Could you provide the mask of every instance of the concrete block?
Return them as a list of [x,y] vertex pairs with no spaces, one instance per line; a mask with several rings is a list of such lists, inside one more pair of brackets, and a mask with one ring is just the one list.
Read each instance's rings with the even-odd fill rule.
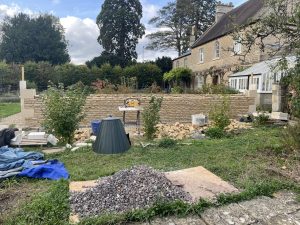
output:
[[20,98],[22,99],[26,98],[30,98],[34,99],[34,98],[36,94],[36,90],[34,89],[20,89]]
[[288,121],[289,115],[288,117],[288,113],[276,112],[272,112],[271,115],[271,119],[281,120],[286,121]]
[[33,140],[41,140],[45,138],[45,132],[32,132],[28,134],[28,139]]

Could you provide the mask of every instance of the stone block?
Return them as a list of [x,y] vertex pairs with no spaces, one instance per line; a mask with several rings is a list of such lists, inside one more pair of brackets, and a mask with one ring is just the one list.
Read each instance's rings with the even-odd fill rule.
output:
[[271,115],[271,119],[281,120],[286,121],[288,121],[289,116],[288,113],[276,112],[272,112]]

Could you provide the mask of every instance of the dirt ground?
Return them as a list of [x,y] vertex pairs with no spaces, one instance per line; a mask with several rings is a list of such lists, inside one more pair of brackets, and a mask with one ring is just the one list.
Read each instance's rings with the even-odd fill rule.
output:
[[18,181],[8,184],[0,183],[0,224],[4,224],[5,220],[9,217],[9,215],[16,211],[19,207],[21,205],[28,201],[36,194],[46,190],[46,185],[38,185],[37,182],[27,182]]

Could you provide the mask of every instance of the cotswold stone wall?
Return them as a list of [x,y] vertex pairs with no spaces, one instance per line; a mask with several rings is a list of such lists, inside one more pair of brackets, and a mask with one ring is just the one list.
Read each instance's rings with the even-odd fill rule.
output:
[[[180,95],[155,95],[163,98],[163,102],[161,112],[161,123],[173,123],[177,122],[186,123],[191,123],[191,115],[202,113],[207,114],[215,104],[220,104],[222,101],[222,95],[199,95],[184,94]],[[84,111],[86,115],[81,125],[84,126],[89,126],[92,120],[104,118],[110,115],[117,117],[122,117],[122,112],[119,112],[118,107],[123,105],[124,101],[127,97],[138,97],[141,101],[141,105],[143,106],[147,105],[151,95],[141,94],[103,94],[99,95],[90,95],[87,99]],[[247,97],[243,95],[230,95],[231,117],[234,118],[239,116],[239,115],[247,113],[250,105],[255,105],[254,98]],[[25,108],[30,108],[34,109],[34,117],[26,119],[27,125],[34,127],[39,126],[42,119],[41,109],[42,107],[42,103],[40,97],[36,97],[35,99],[25,99]],[[135,119],[137,113],[131,112],[127,112],[125,117],[129,120]]]

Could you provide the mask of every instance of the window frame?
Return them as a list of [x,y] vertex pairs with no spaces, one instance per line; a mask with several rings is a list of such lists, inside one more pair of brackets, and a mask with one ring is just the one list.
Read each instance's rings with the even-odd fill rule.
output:
[[220,59],[221,52],[220,47],[220,43],[217,39],[214,43],[214,59]]
[[199,51],[199,63],[204,63],[204,48],[200,48]]

